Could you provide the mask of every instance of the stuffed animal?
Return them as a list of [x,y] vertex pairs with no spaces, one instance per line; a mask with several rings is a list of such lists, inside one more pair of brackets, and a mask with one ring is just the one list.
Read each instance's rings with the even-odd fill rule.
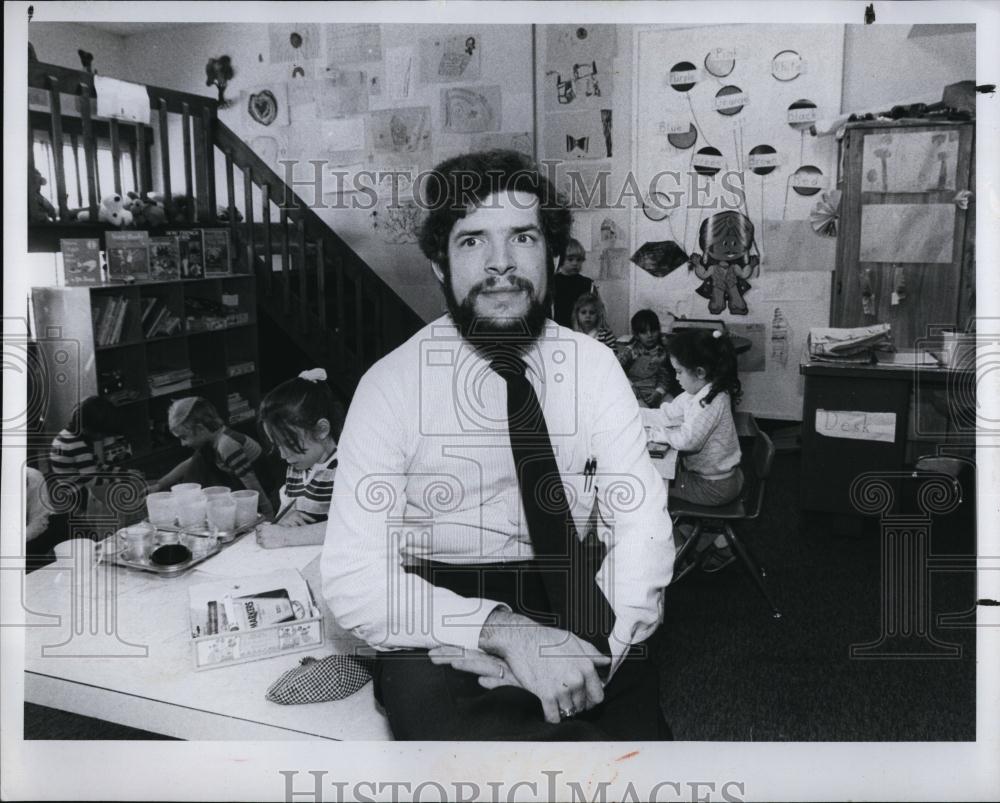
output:
[[750,219],[733,209],[715,214],[703,221],[699,231],[699,244],[705,255],[694,253],[690,256],[689,263],[698,278],[704,280],[696,292],[709,300],[708,309],[711,314],[718,315],[728,306],[730,314],[745,315],[749,312],[744,296],[751,286],[747,280],[753,275],[759,264],[759,255],[749,253],[754,246],[754,227]]
[[[133,216],[131,212],[126,206],[124,197],[116,192],[102,198],[98,211],[98,220],[121,228],[133,224]],[[90,222],[90,209],[84,209],[77,212],[76,219],[82,222]]]
[[57,219],[58,215],[54,207],[41,192],[41,187],[46,185],[47,181],[36,168],[32,167],[28,177],[28,219],[30,223],[48,222]]
[[146,228],[162,226],[167,223],[167,215],[160,196],[148,193],[144,196],[140,196],[131,190],[128,194],[129,200],[125,206],[132,214],[135,225],[140,228]]

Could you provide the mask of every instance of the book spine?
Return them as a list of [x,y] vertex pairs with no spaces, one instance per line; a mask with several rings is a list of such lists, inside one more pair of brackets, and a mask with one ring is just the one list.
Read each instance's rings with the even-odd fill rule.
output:
[[120,303],[116,311],[116,315],[113,333],[111,339],[112,344],[120,343],[123,332],[127,309],[129,304],[128,299],[122,298]]

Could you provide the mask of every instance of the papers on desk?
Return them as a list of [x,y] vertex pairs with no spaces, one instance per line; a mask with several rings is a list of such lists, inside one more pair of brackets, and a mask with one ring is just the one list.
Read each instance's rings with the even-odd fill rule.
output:
[[238,541],[226,548],[218,555],[206,561],[198,566],[198,572],[219,577],[236,577],[268,572],[283,569],[303,570],[322,550],[322,545],[287,547],[275,549],[265,549],[259,546],[253,533],[249,533]]

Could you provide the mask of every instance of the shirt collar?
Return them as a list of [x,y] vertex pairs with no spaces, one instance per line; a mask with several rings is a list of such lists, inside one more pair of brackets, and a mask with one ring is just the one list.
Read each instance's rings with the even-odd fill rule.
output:
[[[546,320],[541,335],[524,351],[524,359],[526,367],[526,376],[535,381],[542,382],[546,374],[546,364],[551,361],[560,340],[559,326],[551,320]],[[489,364],[472,345],[462,338],[450,315],[446,315],[432,323],[432,338],[453,339],[456,344],[456,351],[466,357],[482,363],[487,368]]]
[[710,381],[703,386],[703,388],[693,395],[694,400],[699,402],[706,397],[713,387]]

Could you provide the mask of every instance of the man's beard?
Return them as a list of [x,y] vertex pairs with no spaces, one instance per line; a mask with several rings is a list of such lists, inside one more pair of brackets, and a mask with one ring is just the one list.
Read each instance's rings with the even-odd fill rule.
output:
[[[526,279],[515,276],[508,279],[487,279],[475,285],[460,303],[455,296],[449,277],[442,283],[448,310],[462,337],[474,346],[479,348],[502,344],[527,345],[535,341],[543,331],[548,309],[547,299],[538,299],[534,284]],[[498,285],[526,292],[528,299],[528,309],[523,316],[486,316],[476,312],[476,301],[480,294]]]

